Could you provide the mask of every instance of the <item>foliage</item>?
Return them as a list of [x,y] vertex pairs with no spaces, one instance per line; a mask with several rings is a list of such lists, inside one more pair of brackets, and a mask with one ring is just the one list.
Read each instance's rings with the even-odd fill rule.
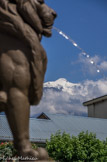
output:
[[34,143],[32,143],[32,148],[36,150],[37,149],[37,145]]
[[70,137],[70,135],[65,133],[65,131],[62,135],[60,131],[55,134],[56,135],[51,135],[51,137],[50,141],[47,141],[47,143],[46,147],[48,151],[50,157],[51,157],[55,160],[62,162],[72,162],[70,161],[77,162],[91,162],[89,161],[96,162],[100,162],[107,161],[107,141],[103,142],[96,138],[96,135],[92,133],[88,133],[88,130],[86,133],[82,132],[76,137],[74,136]]
[[[3,143],[4,142],[0,143],[0,160],[5,159],[14,158],[15,159],[16,158],[17,160],[17,152],[14,147],[13,142],[5,142]],[[37,145],[34,143],[32,143],[32,147],[33,149],[37,149]]]
[[[47,141],[46,148],[48,150],[49,156],[53,158],[54,160],[62,162],[84,162],[106,162],[107,160],[107,140],[102,142],[98,139],[97,139],[95,134],[86,132],[87,133],[82,132],[76,137],[74,136],[70,137],[70,135],[65,133],[65,131],[62,135],[60,131],[55,134],[56,135],[51,135],[51,137],[50,141]],[[12,142],[2,142],[0,145],[0,156],[1,160],[3,156],[4,159],[9,158],[17,158],[17,151],[15,150]],[[34,143],[32,143],[32,148],[36,149],[37,147],[38,146]]]
[[4,159],[11,158],[17,156],[17,151],[15,150],[12,142],[4,142],[3,144],[3,141],[0,145],[0,159]]

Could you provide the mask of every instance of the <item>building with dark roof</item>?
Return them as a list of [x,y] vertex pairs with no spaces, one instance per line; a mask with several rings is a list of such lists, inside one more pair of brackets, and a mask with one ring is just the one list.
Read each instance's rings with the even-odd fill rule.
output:
[[83,105],[88,107],[88,117],[100,118],[104,118],[107,119],[107,95],[105,95],[100,97],[99,97],[89,101],[83,103]]
[[[51,135],[51,134],[55,134],[59,129],[63,134],[64,131],[72,136],[72,135],[76,136],[82,131],[87,132],[85,131],[96,133],[96,137],[101,140],[106,140],[107,136],[107,119],[101,119],[85,117],[74,116],[70,115],[58,114],[52,115],[54,114],[48,114],[42,113],[36,118],[30,118],[30,141],[38,143],[42,143],[42,144],[46,142],[46,140],[49,140]],[[8,124],[7,120],[5,115],[1,115],[0,118],[0,141],[9,141],[13,140],[13,138],[10,130]],[[41,118],[42,116],[42,120]]]

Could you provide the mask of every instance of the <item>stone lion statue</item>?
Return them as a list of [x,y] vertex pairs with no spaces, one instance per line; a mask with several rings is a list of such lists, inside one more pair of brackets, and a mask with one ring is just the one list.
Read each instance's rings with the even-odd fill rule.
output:
[[42,97],[43,84],[45,72],[46,71],[47,59],[46,53],[42,46],[40,42],[42,38],[42,35],[49,37],[51,36],[51,31],[54,20],[56,16],[56,12],[47,6],[44,2],[44,0],[0,0],[0,112],[3,111],[5,112],[14,138],[14,145],[18,152],[19,156],[35,157],[40,160],[41,159],[45,159],[48,157],[47,152],[43,149],[33,150],[29,141],[29,119],[30,105],[37,105]]

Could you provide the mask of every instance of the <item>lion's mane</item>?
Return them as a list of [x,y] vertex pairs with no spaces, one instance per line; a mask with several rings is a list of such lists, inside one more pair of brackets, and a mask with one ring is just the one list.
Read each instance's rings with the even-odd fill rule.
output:
[[[31,60],[29,61],[31,69],[31,72],[32,84],[30,88],[29,99],[31,105],[38,104],[41,98],[43,89],[43,83],[45,71],[46,71],[47,59],[45,51],[41,45],[40,43],[40,39],[42,35],[42,28],[41,21],[37,13],[37,12],[34,11],[33,5],[33,1],[31,0],[0,0],[0,31],[6,33],[7,33],[8,36],[15,37],[23,42],[26,46],[28,49],[28,46],[31,52],[30,54],[31,56]],[[35,15],[31,16],[32,11]]]

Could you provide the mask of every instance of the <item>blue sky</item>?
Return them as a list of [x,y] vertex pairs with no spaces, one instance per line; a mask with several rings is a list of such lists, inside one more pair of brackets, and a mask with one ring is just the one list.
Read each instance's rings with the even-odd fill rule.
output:
[[50,81],[54,81],[59,78],[65,78],[69,81],[74,83],[81,82],[85,80],[93,80],[95,81],[102,78],[102,72],[106,77],[107,73],[107,4],[106,0],[45,0],[46,4],[47,4],[57,12],[58,16],[55,22],[54,26],[58,28],[68,35],[69,36],[83,49],[87,52],[96,63],[99,67],[101,69],[101,73],[97,73],[95,67],[87,61],[85,57],[81,56],[80,51],[75,47],[67,40],[65,39],[54,30],[53,29],[53,34],[51,38],[43,38],[42,43],[47,53],[48,59],[48,65],[46,74],[45,78],[45,82]]
[[[42,112],[46,112],[54,114],[58,113],[62,113],[67,114],[86,116],[87,114],[87,108],[83,106],[83,102],[90,100],[97,97],[102,96],[107,94],[107,80],[102,79],[107,76],[107,0],[45,0],[46,3],[57,12],[58,16],[55,22],[54,26],[56,27],[72,38],[85,52],[91,56],[87,59],[86,55],[85,58],[78,49],[70,42],[60,35],[53,29],[53,34],[51,38],[43,38],[42,43],[47,53],[48,59],[48,64],[47,71],[45,77],[45,81],[44,88],[46,85],[46,89],[44,89],[43,97],[39,105],[31,108],[31,115]],[[57,91],[59,85],[60,86],[63,84],[61,91]],[[98,68],[102,72],[96,73]],[[92,63],[92,61],[94,61],[94,67]],[[60,78],[65,78],[66,80]],[[96,66],[97,64],[97,68],[96,70]]]

